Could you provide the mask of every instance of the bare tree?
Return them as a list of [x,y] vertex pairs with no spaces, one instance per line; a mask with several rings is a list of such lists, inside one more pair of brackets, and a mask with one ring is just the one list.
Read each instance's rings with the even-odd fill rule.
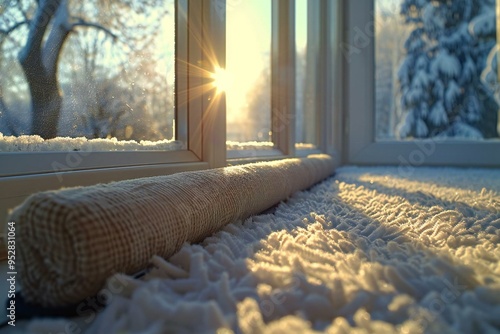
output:
[[[0,25],[0,36],[2,40],[9,37],[23,26],[28,28],[27,37],[18,57],[28,84],[31,97],[32,126],[31,133],[39,135],[44,138],[54,138],[57,133],[62,104],[62,97],[58,79],[58,66],[63,48],[69,36],[73,34],[80,28],[92,28],[103,32],[107,37],[111,37],[113,41],[120,40],[123,48],[131,51],[148,45],[153,28],[147,27],[138,30],[139,23],[132,28],[128,22],[139,22],[137,15],[148,15],[163,2],[159,0],[149,0],[143,1],[135,0],[113,1],[96,0],[83,2],[66,0],[18,0],[11,2],[15,8],[6,9],[0,5],[0,17],[5,24]],[[70,7],[79,14],[91,9],[94,15],[91,21],[83,15],[72,15]],[[94,22],[95,17],[100,19]]]
[[57,134],[57,127],[62,103],[57,74],[57,69],[62,48],[69,35],[77,26],[90,27],[102,30],[115,37],[109,30],[98,24],[88,22],[81,18],[70,17],[68,6],[68,0],[39,0],[31,18],[25,8],[23,1],[17,1],[18,9],[21,15],[16,15],[20,20],[0,32],[4,35],[8,35],[23,25],[28,25],[29,30],[26,42],[18,57],[28,83],[31,96],[32,122],[32,134],[37,134],[44,138],[54,138]]
[[[65,77],[71,77],[71,83],[66,95],[71,104],[69,110],[67,104],[63,107],[63,111],[71,111],[80,121],[80,129],[86,137],[97,138],[114,137],[118,139],[151,140],[158,140],[172,137],[172,123],[173,105],[169,92],[165,71],[158,71],[166,66],[152,51],[144,50],[126,58],[129,63],[113,66],[108,63],[110,55],[105,55],[100,51],[106,48],[105,41],[102,35],[95,31],[86,31],[85,35],[71,40],[65,52],[65,57],[79,60]],[[122,57],[115,54],[116,58]],[[64,124],[60,124],[63,130]]]

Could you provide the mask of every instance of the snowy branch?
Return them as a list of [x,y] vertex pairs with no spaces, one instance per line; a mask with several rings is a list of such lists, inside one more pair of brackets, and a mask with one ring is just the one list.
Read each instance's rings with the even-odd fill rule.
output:
[[71,30],[71,27],[68,21],[69,15],[67,0],[62,0],[53,18],[53,24],[55,28],[52,28],[43,49],[43,62],[46,69],[49,73],[56,73],[57,64],[61,51],[62,47]]
[[31,22],[28,20],[20,22],[19,22],[15,24],[11,27],[7,29],[0,29],[0,34],[4,35],[8,35],[20,27],[26,24],[28,24]]
[[118,36],[111,31],[105,27],[96,23],[88,22],[82,18],[75,18],[76,20],[77,21],[72,24],[72,28],[75,28],[79,26],[85,27],[89,27],[94,28],[100,30],[104,32],[111,37],[114,41],[118,39]]
[[18,10],[22,15],[25,20],[25,21],[29,21],[29,18],[27,12],[23,7],[23,4],[24,2],[20,0],[18,0],[16,1],[17,5],[16,7]]
[[38,3],[38,7],[35,15],[33,19],[30,23],[30,29],[26,43],[24,48],[19,55],[19,59],[21,63],[28,62],[28,58],[34,57],[35,59],[41,56],[40,50],[45,33],[50,22],[61,2],[61,0],[46,0]]

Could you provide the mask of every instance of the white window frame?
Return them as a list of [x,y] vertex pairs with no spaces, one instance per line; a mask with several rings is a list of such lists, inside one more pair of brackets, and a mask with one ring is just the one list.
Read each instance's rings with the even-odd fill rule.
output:
[[[220,67],[225,67],[225,43],[224,16],[220,15],[220,0],[200,0],[194,1],[176,0],[176,73],[188,73],[183,76],[176,75],[176,138],[187,144],[187,150],[178,151],[124,152],[32,152],[0,153],[0,219],[5,220],[8,209],[18,204],[34,192],[75,186],[82,186],[134,178],[170,174],[178,172],[220,167],[226,165],[225,150],[225,98],[220,96],[215,99],[215,89],[208,89],[194,99],[191,95],[192,90],[209,81],[209,78],[201,78],[187,63],[202,65],[208,71],[213,72],[215,61]],[[209,101],[214,102],[209,110]],[[212,50],[212,54],[207,54],[206,50]]]
[[295,156],[295,128],[291,123],[295,121],[295,51],[295,0],[274,0],[269,3],[271,7],[271,88],[270,114],[271,120],[271,140],[274,145],[272,149],[238,150],[227,150],[228,164],[238,164],[256,161],[281,159]]
[[[322,0],[308,1],[308,57],[315,60],[313,66],[308,66],[309,81],[305,84],[315,90],[315,98],[308,107],[315,113],[315,122],[314,127],[316,134],[314,141],[319,151],[334,156],[336,166],[340,165],[342,160],[344,117],[342,110],[343,105],[342,82],[343,69],[342,64],[342,58],[339,47],[343,34],[343,9],[344,5],[342,1]],[[312,111],[307,109],[306,114]],[[306,154],[310,153],[305,149]]]
[[295,123],[296,119],[296,80],[295,13],[295,0],[273,0],[271,3],[272,9],[271,38],[271,123],[273,149],[259,150],[228,150],[228,164],[236,164],[267,160],[273,160],[319,153],[326,153],[334,156],[339,166],[342,146],[342,97],[340,92],[337,88],[341,83],[341,60],[338,45],[342,35],[342,5],[341,1],[321,0],[308,1],[308,44],[314,44],[313,49],[309,48],[307,52],[313,52],[317,64],[310,70],[312,74],[307,85],[317,88],[314,100],[309,108],[314,109],[309,111],[315,113],[315,149],[301,149],[296,147]]
[[266,156],[226,158],[226,122],[226,105],[224,93],[217,93],[215,89],[208,89],[201,94],[191,92],[203,85],[209,84],[212,79],[199,77],[200,69],[193,70],[188,64],[202,65],[207,72],[214,72],[215,67],[225,68],[225,6],[226,0],[176,0],[176,73],[187,73],[187,75],[176,75],[175,89],[176,111],[176,139],[187,144],[187,150],[164,152],[159,151],[145,152],[64,152],[0,153],[0,218],[5,220],[8,210],[35,192],[75,186],[84,186],[120,180],[212,168],[257,161],[272,160],[323,152],[340,157],[342,127],[341,96],[334,87],[340,83],[341,63],[337,45],[341,35],[341,5],[339,1],[321,0],[309,2],[310,11],[324,14],[318,19],[312,20],[309,28],[324,32],[318,36],[318,60],[324,68],[316,67],[317,74],[314,78],[316,87],[325,87],[316,95],[318,149],[295,150],[295,0],[272,0],[272,69],[271,88],[272,122],[274,149]]
[[[341,47],[342,51],[344,66],[347,70],[343,87],[346,98],[344,102],[345,116],[347,120],[345,131],[345,139],[344,150],[346,154],[343,160],[346,164],[369,165],[378,164],[397,165],[410,168],[427,165],[450,166],[500,167],[500,141],[437,140],[433,139],[404,141],[375,141],[375,134],[375,46],[375,40],[373,32],[374,22],[374,1],[343,0],[344,6],[344,15],[347,19],[344,32],[344,40]],[[359,43],[360,34],[363,34],[364,43]]]

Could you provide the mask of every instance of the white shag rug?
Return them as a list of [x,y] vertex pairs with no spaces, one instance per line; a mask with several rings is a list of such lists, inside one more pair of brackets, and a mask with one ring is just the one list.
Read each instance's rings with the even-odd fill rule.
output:
[[104,311],[93,307],[90,299],[78,308],[82,317],[72,321],[36,320],[31,322],[28,329],[35,333],[63,332],[69,328],[76,329],[86,327],[88,333],[232,333],[303,333],[319,331],[336,333],[499,333],[500,326],[500,170],[436,168],[419,168],[408,178],[399,175],[396,167],[345,168],[338,169],[337,174],[308,191],[298,193],[271,212],[232,224],[197,245],[186,245],[168,261],[158,258],[151,260],[156,267],[141,280],[135,280],[123,275],[113,276],[103,294],[110,303]]

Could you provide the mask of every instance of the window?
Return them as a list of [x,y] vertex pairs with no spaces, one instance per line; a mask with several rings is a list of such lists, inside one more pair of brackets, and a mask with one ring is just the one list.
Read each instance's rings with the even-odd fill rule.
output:
[[477,140],[498,139],[499,119],[498,115],[499,107],[496,64],[494,57],[496,53],[495,1],[480,2],[474,7],[471,1],[457,2],[439,2],[423,1],[412,7],[410,1],[402,0],[391,2],[376,0],[375,5],[375,56],[376,106],[376,140],[391,139],[432,138]]
[[[298,54],[297,65],[302,63],[305,68],[301,90],[297,89],[297,99],[302,98],[302,102],[297,105],[297,141],[296,149],[298,154],[307,154],[315,149],[335,156],[337,161],[341,160],[343,128],[342,95],[338,87],[342,86],[342,74],[341,57],[338,46],[341,41],[343,22],[342,10],[343,6],[341,1],[297,1],[296,31],[297,49],[303,48],[302,55]],[[300,81],[301,70],[297,69],[298,77]]]
[[315,20],[308,20],[308,0],[296,0],[295,16],[296,50],[296,125],[295,133],[296,135],[296,149],[306,148],[314,148],[316,141],[315,125],[316,121],[316,116],[314,104],[315,98],[314,72],[314,67],[316,63],[315,54],[316,56],[315,44],[316,40],[311,36],[308,36],[309,32],[312,34],[312,24]]
[[[330,74],[338,74],[339,59],[335,54],[335,45],[338,41],[340,22],[337,18],[340,6],[337,2],[328,4],[328,1],[296,1],[281,0],[269,2],[244,1],[228,4],[228,36],[235,34],[244,25],[245,19],[237,19],[236,10],[242,10],[249,19],[256,15],[254,22],[260,22],[264,32],[257,32],[255,27],[250,31],[251,35],[259,34],[259,42],[262,47],[262,51],[255,50],[257,59],[265,59],[263,63],[267,63],[267,56],[271,57],[269,75],[259,75],[260,81],[270,81],[270,86],[258,85],[257,92],[250,94],[250,99],[259,98],[258,108],[251,108],[246,112],[258,115],[249,124],[260,124],[256,127],[265,129],[253,135],[259,142],[269,127],[268,142],[250,143],[246,142],[240,143],[232,141],[236,139],[236,134],[230,134],[238,131],[237,135],[242,136],[241,131],[231,123],[231,118],[237,118],[231,112],[231,97],[234,92],[228,91],[228,157],[233,164],[235,158],[280,158],[285,156],[304,155],[322,151],[334,154],[332,122],[339,126],[342,122],[333,122],[332,111],[340,107],[338,97],[327,96],[326,87],[333,87]],[[241,53],[249,52],[240,43],[237,36],[230,43],[228,38],[228,71],[231,67],[231,63],[237,64],[235,59],[231,59],[231,47]],[[319,15],[323,9],[327,10],[321,18],[307,19],[308,15]],[[232,14],[238,23],[233,30],[230,25]],[[240,56],[241,67],[245,66],[246,57]],[[234,86],[244,79],[234,77]],[[270,36],[270,50],[266,49],[268,41],[266,36]],[[270,16],[270,31],[268,32],[268,20]],[[251,4],[253,10],[246,9]]]
[[[90,185],[96,183],[200,169],[224,166],[226,162],[225,157],[225,136],[220,137],[219,132],[225,132],[225,120],[223,100],[218,97],[211,76],[217,65],[225,67],[224,37],[221,41],[218,36],[224,36],[224,18],[216,16],[216,1],[191,2],[180,0],[175,0],[168,9],[162,8],[164,16],[170,19],[153,24],[152,29],[158,32],[158,38],[166,37],[155,50],[159,51],[158,59],[163,65],[155,64],[155,73],[145,72],[153,82],[159,76],[169,79],[172,70],[170,66],[174,66],[175,76],[175,127],[167,124],[165,137],[173,136],[175,131],[175,139],[181,142],[184,149],[171,151],[164,147],[159,150],[148,151],[142,150],[111,152],[90,146],[85,149],[73,148],[64,152],[5,152],[0,152],[0,215],[4,218],[8,209],[19,203],[33,192],[64,187]],[[171,90],[162,95],[148,95],[143,102],[150,103],[153,98],[163,99],[159,104],[164,111],[164,122],[173,121],[171,110],[167,107]],[[125,10],[129,4],[132,11],[141,13],[142,3],[134,0],[119,8]],[[165,45],[171,42],[175,35],[175,63],[171,61],[172,49]],[[132,78],[129,87],[140,76],[145,73],[137,72],[126,73],[128,78]],[[142,78],[143,83],[151,84],[152,89],[162,89]],[[103,50],[111,52],[111,45],[104,43]],[[129,23],[130,15],[125,14],[120,18]],[[170,24],[175,24],[175,34],[169,28]],[[152,0],[152,4],[165,4]],[[151,27],[144,27],[143,32],[147,31]],[[145,9],[144,16],[148,13],[155,16]],[[113,59],[114,62],[124,58]],[[124,84],[118,80],[117,85]],[[6,28],[1,26],[3,33]]]
[[[261,159],[265,157],[278,158],[294,154],[293,140],[294,130],[292,123],[295,117],[295,76],[294,38],[295,34],[293,1],[255,1],[247,0],[234,3],[227,3],[228,69],[247,76],[239,79],[235,77],[234,88],[227,91],[228,111],[228,159],[248,158]],[[245,106],[238,108],[237,104]],[[243,113],[244,119],[240,118]]]
[[[341,122],[332,116],[334,110],[340,110],[340,97],[330,99],[327,87],[333,87],[331,77],[339,74],[339,58],[333,46],[340,35],[339,5],[328,0],[307,3],[307,13],[327,12],[313,25],[300,23],[302,54],[318,50],[304,50],[304,37],[314,36],[314,31],[325,31],[313,45],[325,51],[314,73],[314,87],[321,87],[317,94],[314,107],[303,114],[304,125],[311,116],[318,149],[306,150],[295,146],[296,139],[296,38],[297,30],[295,1],[287,0],[267,1],[181,0],[145,2],[130,0],[120,5],[89,3],[74,5],[71,1],[68,10],[83,17],[76,19],[80,33],[65,40],[58,69],[59,85],[64,88],[63,106],[65,113],[58,121],[58,134],[70,136],[105,137],[116,135],[117,141],[107,141],[108,145],[122,146],[108,149],[98,146],[52,146],[36,152],[0,152],[0,216],[5,217],[6,211],[34,192],[64,187],[89,185],[97,183],[223,166],[255,160],[276,159],[315,152],[335,153],[338,147],[331,133],[340,134]],[[15,8],[14,21],[2,21],[0,28],[2,47],[8,47],[12,54],[1,52],[0,68],[7,73],[18,71],[16,75],[1,76],[1,106],[12,108],[15,95],[26,103],[29,93],[19,65],[11,70],[9,64],[16,63],[14,45],[19,42],[11,40],[9,24],[24,16],[31,17],[37,9],[36,2],[17,2],[30,7]],[[248,55],[255,63],[251,69],[242,68],[247,60],[238,56],[247,45],[246,38],[231,35],[232,25],[249,21],[265,12],[261,29],[264,34],[250,44],[257,49]],[[139,107],[142,111],[120,119],[114,133],[109,132],[110,119],[95,103],[103,99],[110,103],[109,107],[125,107],[125,113]],[[230,140],[247,141],[257,140],[269,147],[265,150],[232,150],[225,137]],[[126,27],[120,34],[130,33],[133,40],[128,46],[106,22]],[[6,134],[10,123],[4,120],[11,115],[2,111],[1,125]],[[21,23],[15,30],[20,40],[29,27]],[[250,97],[264,101],[253,103],[260,108],[245,109]],[[86,105],[97,113],[78,114],[80,105]],[[141,143],[152,147],[137,147],[129,139],[149,141]],[[86,76],[78,75],[83,69],[87,65],[92,71]],[[100,19],[99,6],[111,6],[103,9],[103,21],[92,21]],[[242,119],[235,116],[245,112],[254,114]],[[153,137],[140,135],[142,130],[152,132]],[[78,125],[82,119],[93,126],[87,127]],[[149,25],[140,17],[151,17],[153,22]],[[231,71],[237,72],[240,77],[231,77]],[[136,57],[129,60],[128,55],[137,52]],[[108,15],[117,11],[123,15]],[[248,83],[238,86],[238,80]],[[0,142],[5,145],[7,135]],[[114,48],[119,42],[122,49]],[[98,85],[102,81],[109,85]],[[121,89],[120,95],[113,93]],[[236,85],[238,90],[230,91]]]
[[[295,26],[296,40],[296,128],[295,132],[296,142],[296,150],[303,153],[312,151],[323,144],[321,137],[324,133],[331,133],[336,131],[327,131],[321,130],[321,125],[327,115],[333,113],[332,103],[338,98],[326,93],[326,87],[331,86],[334,67],[336,61],[334,52],[336,35],[339,31],[335,25],[338,21],[335,17],[335,9],[338,3],[329,4],[321,1],[315,2],[304,0],[296,0]],[[333,23],[327,20],[336,20]]]
[[[412,7],[408,9],[409,24],[399,25],[400,29],[390,29],[391,25],[398,24],[399,18],[390,14],[400,10],[406,1],[391,2],[377,0],[363,5],[350,1],[346,7],[348,21],[345,41],[341,45],[341,50],[348,72],[344,91],[348,97],[345,106],[348,117],[346,143],[346,162],[356,164],[396,164],[402,167],[414,167],[424,165],[462,165],[491,166],[500,165],[500,142],[492,136],[484,136],[492,139],[478,140],[478,123],[483,122],[488,129],[498,128],[495,113],[496,106],[483,109],[480,113],[487,112],[491,121],[477,119],[478,103],[494,105],[491,94],[482,95],[481,76],[476,73],[468,78],[477,85],[466,85],[457,76],[465,76],[467,71],[473,68],[471,52],[478,52],[482,47],[490,49],[485,54],[489,53],[494,45],[491,37],[482,36],[478,42],[473,40],[488,29],[490,10],[480,25],[479,18],[469,17],[471,22],[461,24],[460,33],[448,31],[446,35],[450,38],[443,45],[459,44],[463,49],[459,55],[452,53],[431,38],[442,38],[436,35],[424,36],[422,17],[426,20],[435,20],[437,16],[430,13],[437,10],[440,16],[455,20],[461,17],[461,11],[454,6],[468,6],[469,2],[452,2],[440,3],[429,1],[419,2],[426,5],[425,10]],[[397,58],[406,58],[408,51],[425,50],[425,57],[417,57],[414,64],[397,63]],[[457,42],[458,37],[467,39],[474,47],[464,47],[465,41]],[[444,75],[439,78],[425,78],[426,73]],[[442,105],[445,109],[445,114],[436,109]],[[397,48],[400,39],[407,43]],[[437,96],[444,96],[447,100],[438,101]],[[480,66],[475,63],[476,71],[483,71]],[[431,52],[429,43],[437,47]],[[443,115],[447,118],[450,126],[445,123]],[[406,67],[401,72],[399,66]],[[455,72],[460,66],[460,74]],[[440,123],[436,127],[430,123]],[[419,71],[426,68],[431,71]],[[478,31],[481,26],[485,31]],[[458,15],[448,15],[454,12]],[[480,9],[475,8],[471,13]]]
[[[57,173],[79,170],[154,165],[169,163],[201,163],[200,153],[190,149],[186,121],[188,110],[174,110],[174,74],[181,65],[174,61],[174,44],[187,45],[187,26],[175,23],[187,20],[187,12],[179,9],[179,2],[172,1],[144,3],[133,0],[120,5],[116,3],[64,3],[53,9],[50,4],[19,1],[1,13],[8,19],[2,20],[1,32],[2,50],[2,75],[0,102],[1,111],[0,126],[3,130],[20,136],[2,136],[0,143],[0,176],[14,176],[38,174],[58,175],[56,185],[60,185],[61,175]],[[32,35],[41,37],[42,43],[38,46],[27,39],[29,25],[23,19],[36,18],[39,12],[51,17],[46,32],[33,29]],[[58,135],[77,137],[73,139],[54,139],[43,142],[42,138],[21,136],[28,133],[37,133],[49,138]],[[52,78],[57,73],[57,81],[40,75],[39,66],[51,67]],[[63,30],[68,34],[64,40],[57,34],[56,23],[74,30]],[[29,55],[24,76],[17,54]],[[124,140],[86,140],[84,134],[87,138],[115,136]],[[61,46],[59,52],[44,52],[51,45]],[[43,117],[31,117],[30,100],[34,101],[35,114]],[[46,87],[50,81],[56,92],[55,96]],[[77,183],[94,181],[80,177]],[[36,121],[31,126],[31,119],[41,118]],[[22,153],[26,148],[34,153]],[[28,82],[34,87],[30,92]],[[184,77],[192,72],[184,71]],[[37,26],[43,27],[44,20]],[[146,16],[152,20],[143,20]],[[122,152],[104,152],[109,150]],[[33,44],[32,48],[24,47]]]
[[226,57],[226,70],[230,83],[226,90],[227,110],[227,140],[235,143],[229,145],[245,147],[246,142],[256,142],[271,143],[271,48],[271,3],[267,0],[246,0],[235,4],[227,3],[226,20],[227,24],[226,33],[227,38]]
[[[3,135],[0,151],[58,151],[87,150],[91,144],[94,150],[173,150],[183,148],[174,138],[174,59],[175,5],[174,0],[142,2],[133,0],[122,3],[114,2],[66,2],[53,6],[49,2],[37,4],[33,1],[18,1],[5,8],[0,15],[1,43],[0,70],[2,74],[0,82],[0,131]],[[45,139],[29,137],[25,135],[40,135]],[[48,140],[54,137],[65,137],[57,140]],[[112,138],[116,140],[92,140],[97,139]]]

